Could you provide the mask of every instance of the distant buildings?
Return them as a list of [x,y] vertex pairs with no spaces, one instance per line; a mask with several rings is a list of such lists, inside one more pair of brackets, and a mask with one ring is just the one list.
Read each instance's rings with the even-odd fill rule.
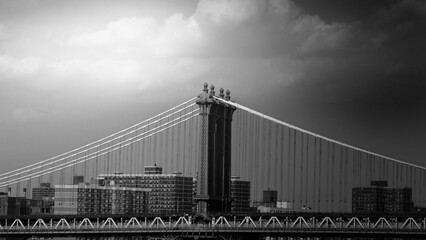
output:
[[20,197],[13,197],[6,195],[0,195],[0,216],[18,216],[34,214],[40,214],[40,210],[42,206],[42,200],[26,199],[28,198]]
[[40,213],[44,213],[48,214],[53,213],[53,209],[54,201],[55,190],[51,185],[50,183],[40,183],[39,187],[32,188],[32,199],[36,200],[40,200],[42,201],[41,206]]
[[193,178],[184,176],[180,173],[166,174],[162,174],[162,168],[155,166],[145,166],[145,174],[101,174],[98,176],[98,180],[101,185],[108,186],[113,186],[137,188],[151,189],[148,198],[149,212],[152,213],[164,214],[177,213],[191,213],[193,208]]
[[[287,212],[294,211],[294,206],[292,202],[284,201],[278,201],[278,191],[274,190],[270,190],[268,187],[268,189],[263,191],[263,200],[262,202],[258,202],[255,206],[258,212],[263,213],[283,213]],[[300,209],[298,210],[301,211],[311,210],[311,209],[307,207],[303,207],[304,208]]]
[[243,181],[239,179],[241,178],[232,175],[231,180],[231,212],[248,212],[250,208],[250,182],[248,181]]
[[391,188],[387,187],[387,181],[372,181],[370,187],[357,187],[352,189],[352,213],[385,213],[387,214],[392,213],[408,213],[412,211],[412,189],[407,187],[405,188]]
[[81,183],[84,183],[84,176],[79,175],[75,175],[74,177],[73,175],[73,185],[77,185]]
[[275,207],[277,205],[278,193],[276,190],[270,190],[268,187],[268,189],[263,191],[263,203],[262,205],[271,207]]
[[50,183],[40,183],[40,186],[38,187],[32,188],[32,199],[36,199],[40,200],[48,198],[51,199],[53,199],[55,190],[53,187],[51,187]]
[[[78,215],[128,214],[142,214],[146,213],[157,214],[191,214],[195,212],[195,199],[197,182],[195,178],[182,176],[182,173],[163,174],[160,166],[145,166],[145,174],[124,174],[120,172],[112,174],[100,174],[96,180],[92,179],[89,183],[84,183],[84,176],[73,176],[71,185],[57,185],[53,186],[49,183],[42,183],[37,187],[32,188],[32,200],[25,197],[10,197],[10,189],[5,193],[0,193],[0,216],[19,216],[35,214]],[[237,177],[231,177],[230,211],[236,213],[250,212],[250,182],[241,180]],[[277,193],[269,190],[268,201],[276,203]]]
[[81,184],[79,185],[55,185],[55,196],[54,215],[71,215],[75,214],[82,215],[117,214],[137,214],[146,213],[148,208],[148,189],[119,187],[101,186],[94,186]]

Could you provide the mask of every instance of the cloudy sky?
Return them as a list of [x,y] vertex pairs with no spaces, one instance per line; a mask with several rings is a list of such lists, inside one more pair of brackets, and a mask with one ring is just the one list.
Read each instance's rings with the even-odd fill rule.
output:
[[184,1],[166,0],[78,1],[44,0],[0,0],[0,168],[2,172],[64,152],[122,129],[197,95],[205,82],[231,90],[233,100],[279,119],[326,136],[399,159],[426,166],[426,30],[426,1],[310,0],[267,0],[263,1],[241,0],[190,0]]

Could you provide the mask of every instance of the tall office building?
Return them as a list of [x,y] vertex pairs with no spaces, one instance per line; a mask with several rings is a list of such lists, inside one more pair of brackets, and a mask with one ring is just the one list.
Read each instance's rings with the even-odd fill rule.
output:
[[193,205],[193,178],[184,176],[180,173],[162,174],[162,168],[157,166],[154,174],[152,166],[147,166],[145,169],[145,174],[100,174],[98,177],[98,181],[106,186],[113,186],[152,189],[148,196],[149,213],[156,213],[165,214],[174,213],[191,213]]
[[242,213],[244,212],[248,212],[250,208],[250,182],[248,181],[243,181],[239,179],[241,178],[232,175],[231,180],[231,211],[234,212],[238,212]]

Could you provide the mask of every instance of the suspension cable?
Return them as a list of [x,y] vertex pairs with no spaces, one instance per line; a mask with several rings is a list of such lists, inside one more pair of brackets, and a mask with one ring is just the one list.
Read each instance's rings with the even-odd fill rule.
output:
[[[81,151],[59,159],[57,159],[59,156],[63,156],[67,154],[66,153],[59,155],[56,157],[46,160],[30,165],[32,167],[28,170],[21,171],[18,173],[24,173],[33,171],[35,169],[39,169],[66,159],[73,157],[77,155],[88,151],[96,148],[103,145],[107,144],[123,137],[137,131],[155,123],[164,119],[165,118],[175,114],[182,111],[187,108],[195,106],[195,104],[191,104],[183,109],[174,112],[155,121],[151,123],[145,125],[129,132],[123,135],[118,136],[114,138],[97,145],[91,147],[83,151]],[[1,175],[0,176],[9,175],[5,177],[1,177],[0,180],[2,180],[6,178],[12,177],[17,175],[17,173],[13,174],[12,173],[16,172],[23,169],[29,168],[29,166],[25,167],[5,173]],[[102,139],[86,145],[83,147],[78,148],[79,150],[85,147],[93,145],[93,144],[109,138],[111,136],[115,136],[124,131],[124,130],[123,130],[119,132],[111,135]],[[137,124],[138,126],[147,121],[149,120],[146,120],[142,122]],[[69,153],[77,151],[78,150],[73,150],[73,151],[66,152]],[[47,163],[46,162],[49,160],[51,161]],[[44,163],[46,164],[41,165],[39,165],[43,163]],[[126,130],[130,128],[126,128],[125,130]],[[152,119],[154,118],[149,118]]]
[[0,177],[6,175],[23,170],[28,168],[32,168],[35,166],[66,155],[75,152],[99,142],[101,142],[107,139],[115,136],[131,129],[145,123],[150,121],[166,113],[176,109],[196,99],[196,97],[195,97],[182,103],[163,112],[143,121],[133,125],[127,128],[113,134],[107,136],[98,140],[67,152],[61,154],[45,160],[20,168],[4,173],[0,174]]
[[[50,171],[40,174],[36,175],[28,176],[27,175],[25,179],[16,179],[15,181],[11,182],[6,182],[0,183],[0,187],[2,187],[6,186],[31,179],[33,177],[38,177],[55,172],[61,170],[65,168],[71,167],[89,160],[96,158],[96,155],[79,161],[75,160],[67,165],[63,166],[62,168],[58,168],[54,169],[55,168],[45,169]],[[130,142],[123,145],[122,147],[126,147],[132,144],[140,141],[147,138],[159,133],[175,126],[179,124],[197,116],[199,115],[197,113],[186,118],[167,127],[162,129],[143,137]],[[104,155],[117,150],[121,148],[119,146],[102,153],[98,156]]]
[[[126,140],[112,145],[106,148],[100,150],[94,153],[89,154],[71,161],[70,161],[72,165],[68,165],[70,166],[74,166],[73,162],[75,163],[83,158],[83,162],[86,156],[90,156],[95,155],[100,152],[107,150],[107,153],[111,152],[113,152],[108,150],[112,148],[115,149],[121,149],[121,148],[129,145],[130,144],[121,145],[123,143],[130,141],[132,141],[130,143],[136,142],[132,140],[136,138],[144,135],[148,132],[144,132],[132,138],[130,138]],[[48,173],[50,172],[45,172],[56,168],[59,170],[61,166],[65,166],[70,163],[66,162],[65,162],[49,168],[41,170],[37,172],[31,173],[25,176],[18,177],[17,180],[20,180],[25,177],[29,177],[33,176],[37,174],[43,175]],[[166,126],[166,125],[178,120],[183,117],[185,117],[188,115],[195,113],[198,110],[194,110],[186,114],[179,118],[174,119],[164,124],[163,124],[159,127],[158,128]],[[0,183],[2,185],[12,184],[10,182],[15,180],[17,179],[13,179]],[[149,134],[148,137],[153,135],[163,130],[159,130],[159,131],[152,133],[154,134]],[[157,129],[152,127],[151,132],[156,130]],[[183,121],[185,121],[184,120],[177,122],[179,123]],[[175,126],[176,124],[171,125],[171,126]],[[169,126],[169,127],[165,129],[167,129],[171,127]],[[106,153],[104,153],[100,154],[102,155]],[[145,139],[146,137],[142,138]],[[81,160],[79,163],[82,162]]]
[[413,167],[419,168],[425,170],[426,170],[426,167],[421,166],[406,162],[393,158],[389,157],[376,153],[342,142],[323,136],[304,129],[295,126],[269,116],[254,110],[237,103],[216,97],[213,97],[216,99],[225,103],[259,116],[266,119],[299,131],[308,134],[312,136],[315,136],[324,140],[337,144],[354,149],[355,150],[359,151],[379,157],[385,158],[386,159]]

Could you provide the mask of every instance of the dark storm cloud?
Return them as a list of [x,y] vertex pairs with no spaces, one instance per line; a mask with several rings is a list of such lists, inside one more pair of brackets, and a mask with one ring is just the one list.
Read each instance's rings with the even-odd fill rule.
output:
[[[422,133],[426,132],[424,124],[426,117],[425,109],[426,105],[426,71],[424,67],[426,47],[426,3],[421,1],[402,1],[391,4],[386,3],[381,6],[373,6],[374,11],[367,15],[360,14],[358,20],[345,23],[345,39],[340,44],[338,48],[328,49],[322,49],[299,54],[297,58],[317,57],[323,59],[331,60],[332,64],[320,69],[311,68],[304,78],[297,82],[287,90],[291,98],[286,101],[297,102],[303,95],[303,106],[298,107],[313,109],[318,115],[318,124],[301,119],[294,119],[314,128],[319,128],[339,138],[344,138],[345,133],[351,137],[354,144],[390,154],[408,161],[412,160],[421,165],[426,153],[421,146],[426,139]],[[410,151],[404,152],[400,150],[409,145]],[[345,126],[347,133],[337,130],[343,128],[338,126]],[[322,116],[334,116],[328,118]]]
[[422,93],[426,88],[425,78],[426,72],[423,66],[426,58],[422,53],[426,52],[426,32],[421,30],[426,28],[426,4],[422,2],[405,1],[384,9],[380,9],[376,12],[349,27],[348,36],[340,48],[322,54],[334,59],[335,63],[331,69],[325,69],[324,74],[320,75],[321,81],[315,80],[318,84],[330,87],[335,90],[328,89],[326,94],[333,94],[336,104],[343,103],[349,109],[353,106],[370,114],[380,115],[380,111],[373,111],[378,108],[382,110],[391,109],[407,112],[414,114],[418,109],[426,104],[426,97]]

